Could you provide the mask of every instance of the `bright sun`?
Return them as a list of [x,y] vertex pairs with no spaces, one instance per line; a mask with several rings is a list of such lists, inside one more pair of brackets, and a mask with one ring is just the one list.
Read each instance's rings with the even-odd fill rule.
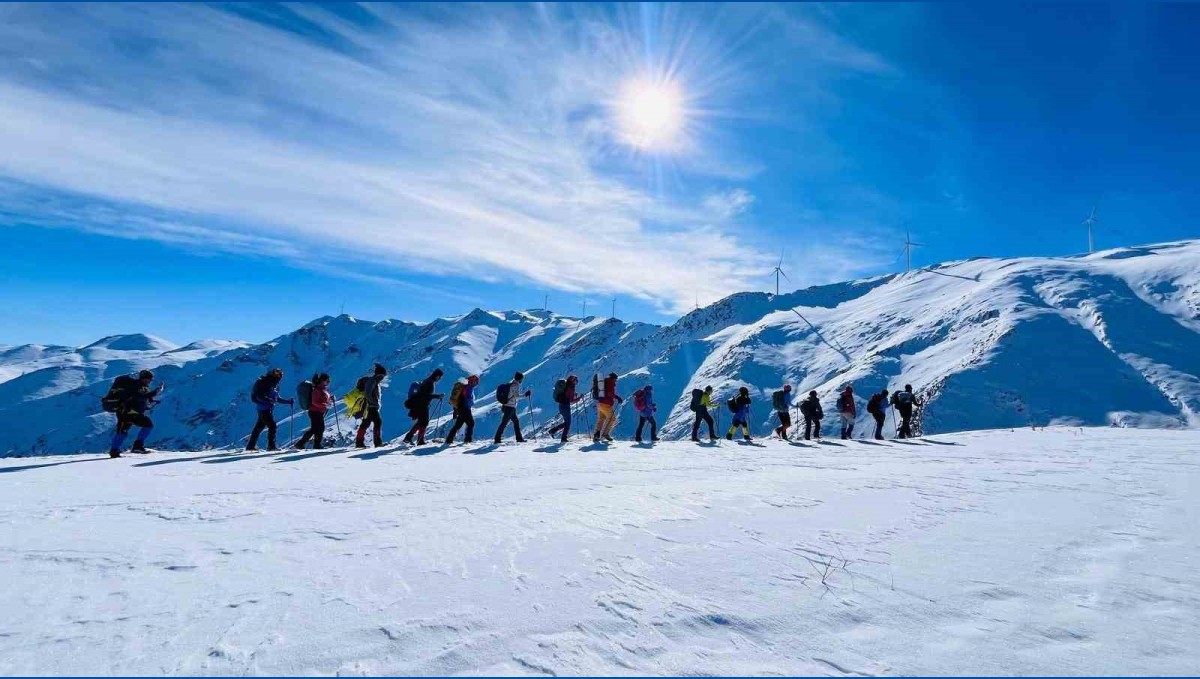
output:
[[649,152],[667,152],[677,149],[682,140],[682,134],[686,119],[683,97],[678,87],[670,82],[650,82],[643,80],[632,80],[623,86],[616,104],[617,119],[622,140],[635,148]]

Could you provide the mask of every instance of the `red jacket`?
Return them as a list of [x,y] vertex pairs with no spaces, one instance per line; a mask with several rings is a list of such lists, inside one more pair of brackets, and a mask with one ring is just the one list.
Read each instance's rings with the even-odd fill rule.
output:
[[334,400],[324,386],[314,386],[311,398],[310,412],[325,414],[329,406],[333,406]]
[[847,389],[842,394],[838,401],[839,412],[844,413],[848,413],[853,416],[857,415],[856,403],[851,390]]
[[608,405],[613,405],[615,401],[621,400],[620,396],[616,393],[616,379],[609,377],[604,380],[601,391],[599,402]]

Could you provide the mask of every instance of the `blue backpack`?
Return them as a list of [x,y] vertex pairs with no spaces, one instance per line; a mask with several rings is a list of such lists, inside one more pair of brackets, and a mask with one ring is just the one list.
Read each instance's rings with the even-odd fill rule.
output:
[[498,386],[496,392],[496,399],[499,404],[506,405],[509,399],[511,383],[506,382]]

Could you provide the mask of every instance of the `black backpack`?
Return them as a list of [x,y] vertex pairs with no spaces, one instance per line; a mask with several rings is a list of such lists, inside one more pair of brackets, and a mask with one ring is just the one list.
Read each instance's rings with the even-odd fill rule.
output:
[[268,384],[268,375],[263,375],[254,382],[251,393],[251,401],[256,404],[263,404],[267,399],[271,388]]
[[502,406],[507,405],[511,389],[511,383],[506,382],[498,386],[496,392],[496,397],[497,403],[501,404]]
[[600,396],[600,387],[598,378],[598,374],[594,374],[593,379],[592,387],[591,391],[593,399],[599,400]]
[[734,396],[727,401],[727,406],[731,412],[736,414],[738,411],[738,397]]
[[874,394],[871,398],[868,403],[867,409],[868,413],[875,414],[881,412],[880,402],[883,398],[878,394]]
[[776,390],[772,396],[772,407],[777,411],[786,411],[785,392],[782,390]]
[[302,410],[307,411],[311,409],[312,403],[312,396],[314,388],[314,383],[310,380],[304,380],[297,387],[297,404]]
[[116,378],[105,396],[101,398],[103,412],[116,413],[124,403],[135,395],[139,387],[139,381],[131,375],[121,375]]
[[703,390],[699,389],[693,389],[691,393],[691,397],[690,410],[694,412],[698,412],[701,406],[704,394]]
[[553,391],[553,399],[555,403],[563,404],[566,400],[567,380],[563,379],[558,379],[555,384]]

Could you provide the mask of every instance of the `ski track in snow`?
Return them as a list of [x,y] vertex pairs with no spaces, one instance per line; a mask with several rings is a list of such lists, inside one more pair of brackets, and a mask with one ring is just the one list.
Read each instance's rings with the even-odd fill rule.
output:
[[0,558],[0,671],[6,674],[816,674],[844,676],[903,674],[1190,674],[1200,667],[1200,577],[1196,572],[1199,468],[1196,432],[1053,428],[965,433],[908,441],[703,446],[669,441],[654,446],[531,443],[249,455],[231,452],[162,453],[111,460],[85,456],[0,461],[5,497]]

